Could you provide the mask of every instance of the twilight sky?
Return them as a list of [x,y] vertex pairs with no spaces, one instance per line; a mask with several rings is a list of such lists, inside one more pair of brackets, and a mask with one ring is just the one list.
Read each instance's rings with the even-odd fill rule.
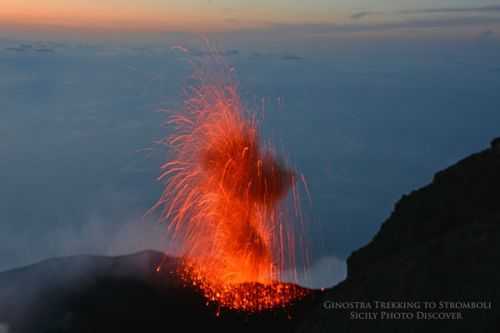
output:
[[157,29],[199,31],[221,30],[262,27],[274,24],[303,24],[346,23],[351,20],[363,18],[371,21],[382,22],[403,19],[407,16],[420,14],[441,16],[452,13],[457,14],[489,15],[499,11],[498,2],[490,0],[363,0],[271,0],[144,0],[140,1],[124,0],[93,1],[83,0],[66,1],[62,0],[3,0],[0,19],[4,24],[60,26],[91,29]]
[[[137,0],[86,1],[82,0],[2,0],[0,12],[0,270],[25,265],[48,257],[83,253],[120,254],[148,248],[169,249],[163,229],[154,220],[141,218],[162,192],[156,178],[166,153],[155,142],[168,133],[161,126],[165,119],[159,108],[181,109],[184,88],[192,82],[190,60],[208,62],[203,36],[210,40],[228,65],[233,66],[245,106],[262,115],[264,134],[308,180],[313,204],[303,203],[309,220],[313,286],[328,286],[341,280],[345,274],[345,259],[354,250],[370,241],[392,210],[394,203],[403,195],[430,182],[435,172],[488,145],[489,140],[500,133],[500,1],[428,0],[255,0],[251,1]],[[180,45],[191,50],[186,56],[171,47]]]

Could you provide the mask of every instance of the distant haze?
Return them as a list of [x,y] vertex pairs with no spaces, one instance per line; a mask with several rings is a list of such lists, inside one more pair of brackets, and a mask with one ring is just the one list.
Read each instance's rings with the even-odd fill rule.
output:
[[[344,0],[338,4],[346,24],[282,22],[264,26],[205,34],[225,62],[234,67],[244,101],[261,118],[264,135],[288,161],[305,175],[311,193],[312,203],[304,196],[303,205],[310,231],[311,268],[317,286],[337,282],[345,275],[344,259],[354,250],[367,243],[374,235],[400,196],[429,182],[435,172],[474,152],[486,148],[491,138],[500,135],[500,49],[498,11],[481,3],[466,10],[450,10],[468,4],[445,1],[418,3],[420,11],[412,13],[401,12],[418,6],[410,0],[393,8],[390,1],[359,1],[350,5]],[[183,89],[191,83],[189,58],[207,58],[204,41],[198,36],[183,31],[166,33],[130,29],[96,36],[74,28],[63,29],[41,25],[39,29],[20,23],[1,23],[0,38],[0,270],[27,264],[48,257],[82,253],[120,254],[148,248],[175,251],[175,245],[169,244],[153,216],[143,217],[162,192],[156,178],[166,152],[153,142],[169,133],[161,126],[167,115],[156,111],[163,108],[178,109],[182,106]],[[178,44],[190,49],[188,56],[171,48]],[[313,9],[329,8],[330,1],[319,1]],[[290,5],[285,15],[292,15],[302,7]],[[263,6],[256,9],[277,13],[274,8]],[[245,8],[236,1],[232,7],[236,11]],[[202,6],[223,6],[214,0]],[[7,0],[12,9],[18,2]]]

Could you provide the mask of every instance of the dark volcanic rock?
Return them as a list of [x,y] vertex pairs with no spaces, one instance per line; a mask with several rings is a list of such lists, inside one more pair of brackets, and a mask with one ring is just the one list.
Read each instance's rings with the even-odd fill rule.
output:
[[[500,217],[500,156],[488,150],[471,156],[451,167],[436,174],[431,184],[410,194],[405,196],[397,203],[391,216],[382,226],[380,231],[368,245],[354,252],[348,260],[348,275],[352,277],[358,276],[366,273],[372,265],[378,265],[378,261],[400,253],[405,250],[436,240],[441,240],[449,234],[463,230],[480,229],[498,226]],[[446,244],[450,246],[459,244]]]
[[[292,306],[286,310],[279,310],[252,314],[223,310],[216,316],[217,310],[215,305],[207,305],[203,296],[196,290],[185,285],[178,277],[176,272],[180,261],[157,252],[149,251],[133,255],[117,257],[80,256],[48,260],[25,268],[6,272],[0,274],[0,324],[7,323],[9,327],[9,333],[80,332],[104,332],[109,333],[177,331],[190,332],[199,330],[225,332],[229,331],[250,332],[269,327],[277,331],[291,331],[301,319],[302,308],[312,301],[312,297],[304,303]],[[162,267],[160,272],[154,271],[161,261]]]
[[[404,196],[395,206],[394,211],[371,242],[353,253],[348,260],[348,276],[345,281],[325,293],[321,301],[302,324],[301,332],[325,332],[334,330],[338,332],[419,332],[427,330],[445,332],[498,332],[500,325],[500,270],[498,264],[500,260],[500,156],[492,148],[469,157],[449,168],[436,174],[430,185]],[[325,301],[364,301],[374,305],[374,301],[401,301],[406,302],[437,301],[438,310],[428,312],[460,312],[461,320],[416,320],[418,309],[409,311],[414,314],[414,320],[349,320],[353,310],[328,310],[324,308]],[[439,310],[440,301],[462,302],[467,301],[481,301],[492,302],[490,310]],[[378,312],[380,317],[380,309],[363,309],[354,312]]]
[[[352,254],[348,261],[348,277],[343,283],[323,292],[312,292],[310,297],[286,309],[253,314],[224,311],[217,318],[215,307],[207,304],[202,295],[192,288],[184,286],[175,273],[180,262],[156,252],[148,252],[116,258],[84,256],[50,260],[24,268],[0,274],[0,329],[2,333],[2,323],[8,323],[12,332],[107,332],[151,332],[177,330],[188,332],[199,330],[221,332],[231,331],[312,332],[499,332],[500,322],[500,182],[500,157],[494,140],[490,149],[471,156],[451,167],[436,174],[430,185],[406,195],[396,204],[393,212],[370,243]],[[353,300],[374,306],[376,301],[414,302],[437,301],[438,310],[413,309],[409,310],[357,309],[326,309],[324,305],[339,304],[353,305]],[[416,317],[418,312],[460,313],[461,319],[431,320],[380,320],[381,313],[412,313]],[[440,302],[472,302],[491,302],[491,310],[439,310]],[[350,317],[363,312],[378,313],[378,320],[355,320]],[[155,272],[155,268],[161,260],[165,263],[160,273]]]
[[499,137],[492,140],[491,145],[491,150],[495,153],[499,155],[500,155],[500,137]]

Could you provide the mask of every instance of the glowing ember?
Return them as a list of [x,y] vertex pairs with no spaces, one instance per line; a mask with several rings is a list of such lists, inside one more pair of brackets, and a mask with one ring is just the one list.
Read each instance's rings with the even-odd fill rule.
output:
[[256,120],[244,111],[235,85],[223,83],[205,83],[193,88],[191,97],[185,103],[186,110],[181,114],[173,116],[169,122],[175,127],[175,134],[163,142],[173,148],[174,158],[163,165],[160,179],[166,182],[163,194],[155,207],[162,207],[162,219],[169,221],[168,229],[174,241],[180,245],[187,262],[181,275],[190,283],[200,288],[208,300],[216,302],[222,306],[245,311],[257,311],[285,305],[305,294],[302,288],[277,282],[285,267],[294,267],[295,239],[292,226],[282,223],[280,203],[295,184],[295,173],[276,159],[270,150],[260,144]]
[[185,269],[181,273],[184,278],[193,286],[201,290],[209,301],[215,302],[220,307],[224,307],[242,311],[254,312],[272,309],[278,307],[284,307],[294,300],[304,297],[308,293],[305,289],[293,284],[288,284],[277,282],[262,283],[248,282],[238,284],[214,282],[207,279],[203,272],[199,270],[197,264],[186,263]]

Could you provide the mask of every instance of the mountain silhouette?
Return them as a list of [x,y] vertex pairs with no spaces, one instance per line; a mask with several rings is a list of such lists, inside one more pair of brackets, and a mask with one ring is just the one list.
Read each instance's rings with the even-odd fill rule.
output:
[[[429,331],[452,332],[497,332],[500,325],[500,188],[500,139],[492,140],[490,149],[479,152],[436,174],[430,184],[403,197],[397,202],[391,215],[383,224],[371,242],[353,253],[347,260],[348,272],[346,280],[334,287],[323,291],[310,291],[309,296],[283,309],[254,313],[246,313],[224,309],[219,312],[216,305],[207,302],[199,291],[183,282],[176,273],[181,261],[158,252],[148,251],[120,257],[82,256],[51,259],[26,267],[0,273],[0,331],[27,333],[62,332],[143,332],[176,331],[255,332],[262,331],[285,332],[422,332]],[[372,304],[376,301],[385,304],[420,304],[434,301],[438,309],[353,309],[352,304]],[[457,305],[482,303],[486,309],[456,309]],[[369,319],[364,313],[377,313],[380,317],[382,310],[390,319]],[[413,312],[414,318],[402,320],[400,312]],[[428,315],[427,319],[417,318],[417,311]],[[159,273],[155,269],[161,261],[163,267]],[[449,313],[450,317],[438,318],[441,313]],[[331,304],[346,305],[331,309]],[[444,304],[455,308],[439,308]],[[355,318],[361,314],[363,319]]]

